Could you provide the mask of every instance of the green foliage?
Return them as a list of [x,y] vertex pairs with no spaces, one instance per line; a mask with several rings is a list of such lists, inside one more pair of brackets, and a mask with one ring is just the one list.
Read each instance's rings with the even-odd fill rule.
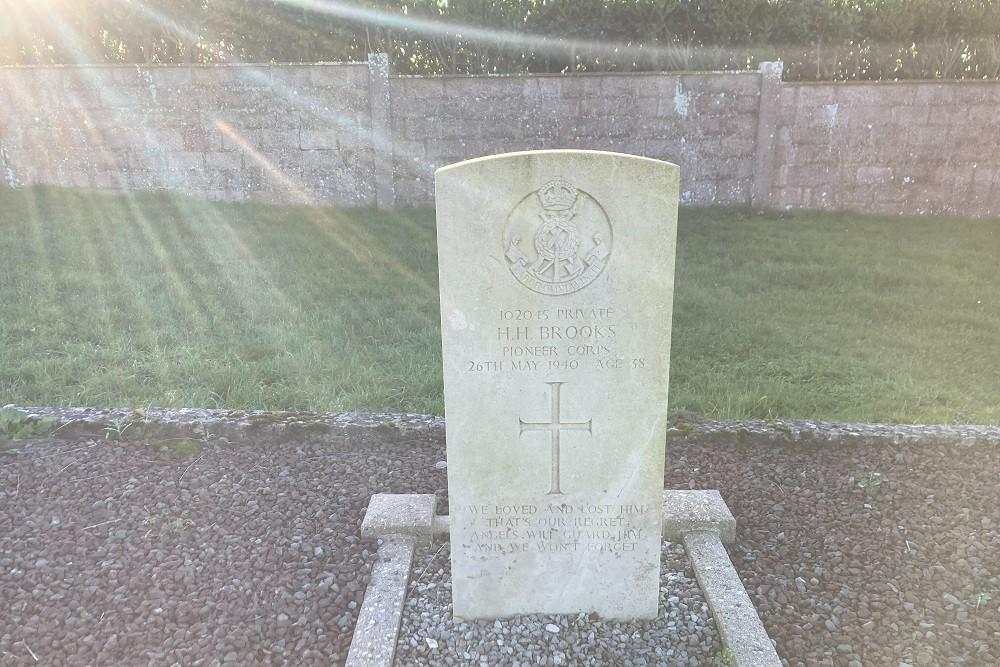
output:
[[93,0],[72,3],[61,0],[38,0],[28,3],[0,0],[0,12],[9,4],[11,20],[0,29],[0,64],[95,62],[177,63],[182,62],[301,62],[362,60],[372,51],[388,52],[398,73],[495,73],[631,70],[744,69],[765,60],[784,60],[789,79],[997,78],[1000,73],[1000,3],[984,0],[633,0],[362,0],[338,2],[314,0]]
[[170,541],[175,541],[188,538],[195,524],[189,519],[181,517],[176,517],[170,520],[164,520],[159,527],[159,535],[160,539]]
[[114,418],[104,428],[105,439],[114,441],[123,442],[127,439],[127,432],[131,429],[134,424],[129,418]]
[[968,600],[968,604],[978,610],[982,607],[987,605],[987,604],[994,599],[990,592],[984,591],[980,591],[974,595]]
[[54,422],[51,417],[41,417],[17,409],[12,403],[0,408],[0,441],[7,440],[20,440],[45,437],[51,433]]
[[719,654],[713,657],[712,667],[735,667],[735,657],[732,651],[729,647],[725,647]]
[[148,441],[147,445],[153,448],[162,449],[179,458],[185,458],[201,452],[202,443],[197,440],[189,438],[166,438],[164,439],[156,439]]
[[884,482],[881,472],[873,471],[865,474],[855,480],[856,486],[869,496],[874,495],[881,491]]

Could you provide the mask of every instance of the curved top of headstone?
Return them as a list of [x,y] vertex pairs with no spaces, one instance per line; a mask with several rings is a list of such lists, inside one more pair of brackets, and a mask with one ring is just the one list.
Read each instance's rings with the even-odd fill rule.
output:
[[515,151],[473,158],[454,163],[438,168],[435,173],[439,173],[459,169],[477,164],[495,160],[532,158],[542,156],[562,155],[567,156],[578,156],[590,158],[599,158],[603,156],[648,162],[653,164],[666,165],[679,169],[677,164],[653,158],[612,151],[581,149],[547,149],[543,150]]

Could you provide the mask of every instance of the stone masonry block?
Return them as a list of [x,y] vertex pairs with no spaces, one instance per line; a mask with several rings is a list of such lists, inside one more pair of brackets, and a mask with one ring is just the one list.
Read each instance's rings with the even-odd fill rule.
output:
[[180,66],[159,66],[149,68],[149,75],[152,84],[158,87],[169,88],[175,88],[192,83],[192,68]]
[[743,114],[752,114],[755,116],[760,107],[760,93],[749,93],[737,95],[730,93],[728,102],[718,105],[719,110],[724,112],[732,108],[737,112]]
[[187,151],[209,151],[219,147],[214,133],[198,128],[186,128],[181,131],[183,149]]
[[987,186],[996,183],[1000,183],[1000,172],[994,167],[987,165],[977,165],[974,172],[973,179],[974,186]]
[[721,119],[705,119],[706,121],[717,120],[722,120],[722,134],[732,135],[739,134],[747,137],[754,138],[758,124],[758,117],[756,113],[741,113],[728,115]]
[[923,84],[916,92],[914,98],[915,103],[919,105],[936,104],[948,104],[954,102],[954,98],[955,86],[946,84]]
[[887,183],[892,181],[893,175],[893,168],[885,167],[866,166],[858,168],[856,175],[858,182],[867,184],[870,183]]
[[981,128],[984,126],[993,126],[1000,125],[1000,107],[994,104],[976,104],[969,107],[968,112],[968,116],[969,124],[977,128]]
[[323,130],[302,130],[301,135],[301,148],[304,150],[334,150],[339,148],[339,139],[343,133],[339,130],[333,129],[325,129]]
[[624,96],[633,95],[642,83],[641,78],[633,75],[601,75],[601,94],[607,96]]
[[67,109],[95,109],[101,106],[101,97],[97,88],[80,88],[61,91],[51,91],[47,90],[39,91],[42,95],[42,102],[39,107],[49,113],[53,108]]
[[353,86],[363,86],[367,89],[368,69],[367,64],[327,64],[314,66],[311,70],[311,83],[317,86],[330,87]]
[[735,540],[736,521],[718,490],[665,490],[663,496],[663,508],[664,512],[663,531],[664,538],[672,542],[681,542],[684,533],[696,531],[711,531],[719,534],[724,545],[732,544]]
[[231,110],[263,111],[271,113],[287,113],[292,111],[291,100],[287,100],[279,96],[275,96],[270,89],[238,86],[228,86],[213,89],[216,108]]
[[563,124],[567,118],[575,118],[583,101],[575,98],[559,97],[546,97],[540,101],[538,108],[538,115]]
[[273,66],[271,74],[273,84],[278,87],[283,87],[291,89],[298,89],[302,87],[307,87],[312,85],[311,79],[313,70],[316,66],[305,64],[297,65],[281,64]]
[[205,168],[211,170],[228,170],[237,171],[243,168],[244,164],[244,155],[242,151],[213,151],[204,153],[204,158]]
[[191,67],[191,82],[197,85],[218,86],[232,88],[269,88],[271,84],[271,67],[267,65],[250,64],[240,65],[206,66]]
[[923,124],[927,122],[929,111],[927,105],[906,105],[893,107],[891,111],[891,119],[893,123],[907,126]]
[[223,151],[236,147],[248,150],[252,149],[259,152],[270,151],[274,149],[299,149],[299,130],[272,130],[266,129],[244,130],[240,128],[229,128],[223,135]]
[[747,95],[754,97],[759,96],[759,75],[755,72],[749,73],[717,73],[690,75],[683,75],[683,86],[710,92],[723,92],[735,97]]
[[568,78],[560,83],[563,98],[591,98],[601,95],[601,77],[588,75]]
[[371,105],[371,97],[367,88],[350,87],[346,86],[333,89],[315,88],[298,89],[294,87],[284,87],[276,86],[283,96],[292,100],[294,108],[301,112],[314,114],[320,117],[325,117],[335,114],[355,113],[362,112],[370,115]]
[[959,126],[967,122],[969,113],[969,108],[964,105],[960,105],[939,104],[931,106],[927,122],[931,125],[945,126],[950,127]]
[[905,88],[896,89],[890,84],[874,84],[864,83],[856,84],[846,83],[835,86],[835,101],[845,105],[870,106],[877,106],[909,103],[912,99]]
[[371,499],[362,524],[362,536],[370,538],[379,538],[390,535],[405,535],[414,537],[419,543],[428,544],[432,542],[436,500],[434,494],[374,494]]
[[562,81],[561,77],[555,76],[537,76],[530,78],[524,78],[523,85],[523,94],[529,98],[557,98],[561,96],[562,90]]
[[795,122],[797,105],[796,100],[796,92],[793,88],[792,90],[781,90],[779,105],[777,111],[777,124],[779,128],[785,128]]
[[100,94],[101,105],[106,110],[114,110],[125,109],[130,110],[137,114],[145,113],[150,110],[162,106],[174,96],[167,89],[161,89],[151,85],[139,86],[113,85],[101,89]]
[[149,67],[141,65],[127,65],[125,66],[117,66],[109,70],[113,79],[113,85],[120,87],[141,87],[150,85],[153,81],[149,71]]
[[418,78],[413,77],[390,78],[390,88],[394,107],[398,103],[404,103],[408,100],[437,100],[443,98],[445,93],[444,78],[435,77]]
[[837,88],[833,85],[827,84],[799,84],[794,86],[797,92],[797,104],[799,113],[808,113],[825,104],[836,103],[838,96]]
[[68,90],[93,89],[100,89],[117,84],[112,70],[108,68],[87,66],[81,67],[68,67],[63,70],[62,75],[63,86]]
[[752,155],[755,145],[754,139],[750,137],[732,136],[734,137],[723,137],[721,141],[721,149],[724,157],[739,157]]
[[518,77],[447,77],[445,81],[445,93],[452,103],[464,100],[491,100],[500,98],[506,100],[517,99],[523,90],[523,83]]
[[942,128],[928,125],[919,126],[911,128],[906,135],[906,142],[908,146],[932,153],[945,149],[949,146],[949,140],[947,132],[942,131]]

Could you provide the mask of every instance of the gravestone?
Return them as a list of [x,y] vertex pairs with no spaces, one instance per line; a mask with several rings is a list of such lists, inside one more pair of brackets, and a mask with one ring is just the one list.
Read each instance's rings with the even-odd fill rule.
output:
[[569,614],[593,611],[606,618],[654,618],[658,607],[664,455],[679,168],[661,161],[614,153],[569,150],[514,153],[461,162],[436,171],[436,188],[454,610],[456,618],[493,618],[525,613]]

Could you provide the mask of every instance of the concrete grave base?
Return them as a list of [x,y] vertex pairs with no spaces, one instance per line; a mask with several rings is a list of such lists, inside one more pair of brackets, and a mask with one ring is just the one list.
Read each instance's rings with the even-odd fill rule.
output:
[[[717,490],[665,490],[663,536],[669,541],[683,543],[722,639],[735,667],[780,667],[781,661],[725,549],[735,538],[735,519]],[[448,516],[435,516],[435,497],[431,494],[376,494],[372,498],[362,526],[362,536],[380,538],[377,565],[373,570],[346,663],[346,667],[390,667],[393,663],[415,546],[448,539]]]

